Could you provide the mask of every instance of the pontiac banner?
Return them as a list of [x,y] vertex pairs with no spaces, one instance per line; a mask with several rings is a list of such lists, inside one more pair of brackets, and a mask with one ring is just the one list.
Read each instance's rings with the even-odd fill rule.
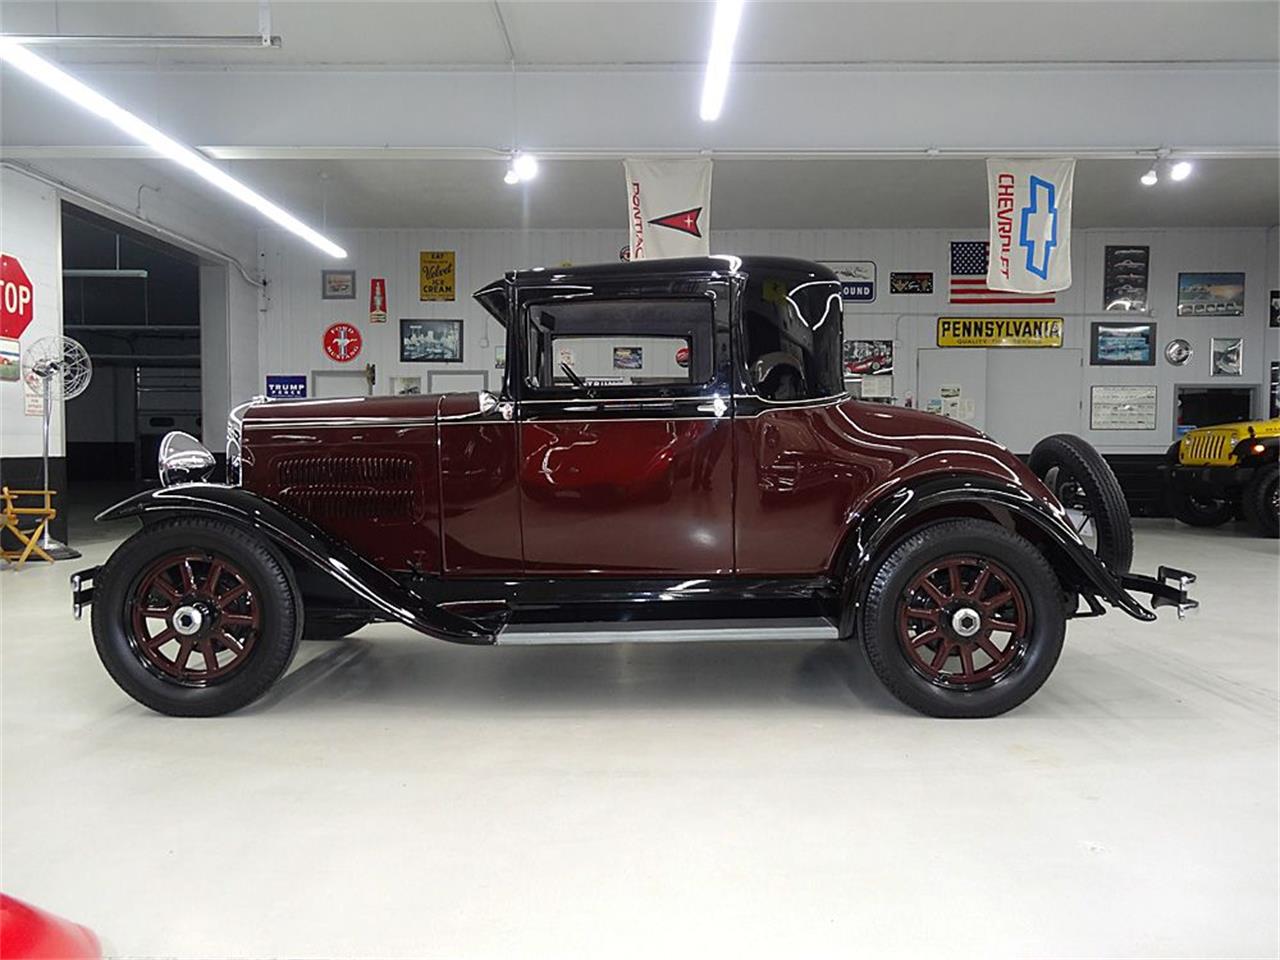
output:
[[1068,289],[1072,283],[1070,258],[1071,216],[1075,160],[1071,159],[1017,161],[998,159],[987,159],[990,227],[986,285],[991,289],[1028,294],[1046,293]]
[[637,260],[709,255],[710,200],[712,160],[672,160],[656,161],[626,160],[624,164],[627,186],[627,212],[629,227],[629,260]]
[[1002,318],[938,317],[936,342],[938,347],[1061,347],[1063,342],[1063,317]]

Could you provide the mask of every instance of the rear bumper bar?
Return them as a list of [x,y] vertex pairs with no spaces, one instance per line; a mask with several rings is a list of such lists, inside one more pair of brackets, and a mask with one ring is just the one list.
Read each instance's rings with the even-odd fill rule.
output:
[[70,580],[72,600],[72,611],[75,619],[80,620],[84,609],[93,602],[94,589],[93,582],[101,566],[94,566],[76,572],[70,576]]
[[1120,582],[1126,592],[1150,596],[1152,608],[1175,607],[1181,620],[1190,612],[1198,608],[1199,602],[1189,597],[1187,588],[1196,581],[1196,575],[1187,571],[1161,565],[1158,569],[1156,577],[1133,573],[1125,573],[1120,576]]

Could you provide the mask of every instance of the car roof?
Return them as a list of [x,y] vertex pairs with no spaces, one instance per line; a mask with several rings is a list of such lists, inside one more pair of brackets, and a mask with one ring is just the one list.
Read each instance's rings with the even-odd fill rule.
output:
[[818,263],[796,258],[765,256],[714,255],[705,257],[674,258],[555,267],[541,267],[506,272],[506,278],[517,283],[532,282],[565,282],[613,279],[624,280],[635,277],[665,276],[683,274],[728,273],[750,274],[760,272],[789,275],[802,275],[812,279],[836,281],[837,277],[830,268]]

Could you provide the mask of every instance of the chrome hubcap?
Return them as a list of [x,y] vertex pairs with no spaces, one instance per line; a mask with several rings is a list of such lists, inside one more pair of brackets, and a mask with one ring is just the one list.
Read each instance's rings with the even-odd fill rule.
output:
[[951,626],[955,633],[961,637],[966,638],[974,636],[980,630],[982,623],[981,615],[974,608],[962,607],[954,612],[951,617]]
[[190,636],[199,632],[203,626],[204,618],[202,611],[193,605],[185,605],[180,607],[174,612],[172,620],[173,629],[182,636]]

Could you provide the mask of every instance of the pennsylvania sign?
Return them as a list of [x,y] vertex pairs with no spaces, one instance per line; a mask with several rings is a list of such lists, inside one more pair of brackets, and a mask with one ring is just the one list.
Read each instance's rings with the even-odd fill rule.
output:
[[1063,318],[996,318],[938,317],[936,342],[938,347],[1061,347],[1063,342]]

